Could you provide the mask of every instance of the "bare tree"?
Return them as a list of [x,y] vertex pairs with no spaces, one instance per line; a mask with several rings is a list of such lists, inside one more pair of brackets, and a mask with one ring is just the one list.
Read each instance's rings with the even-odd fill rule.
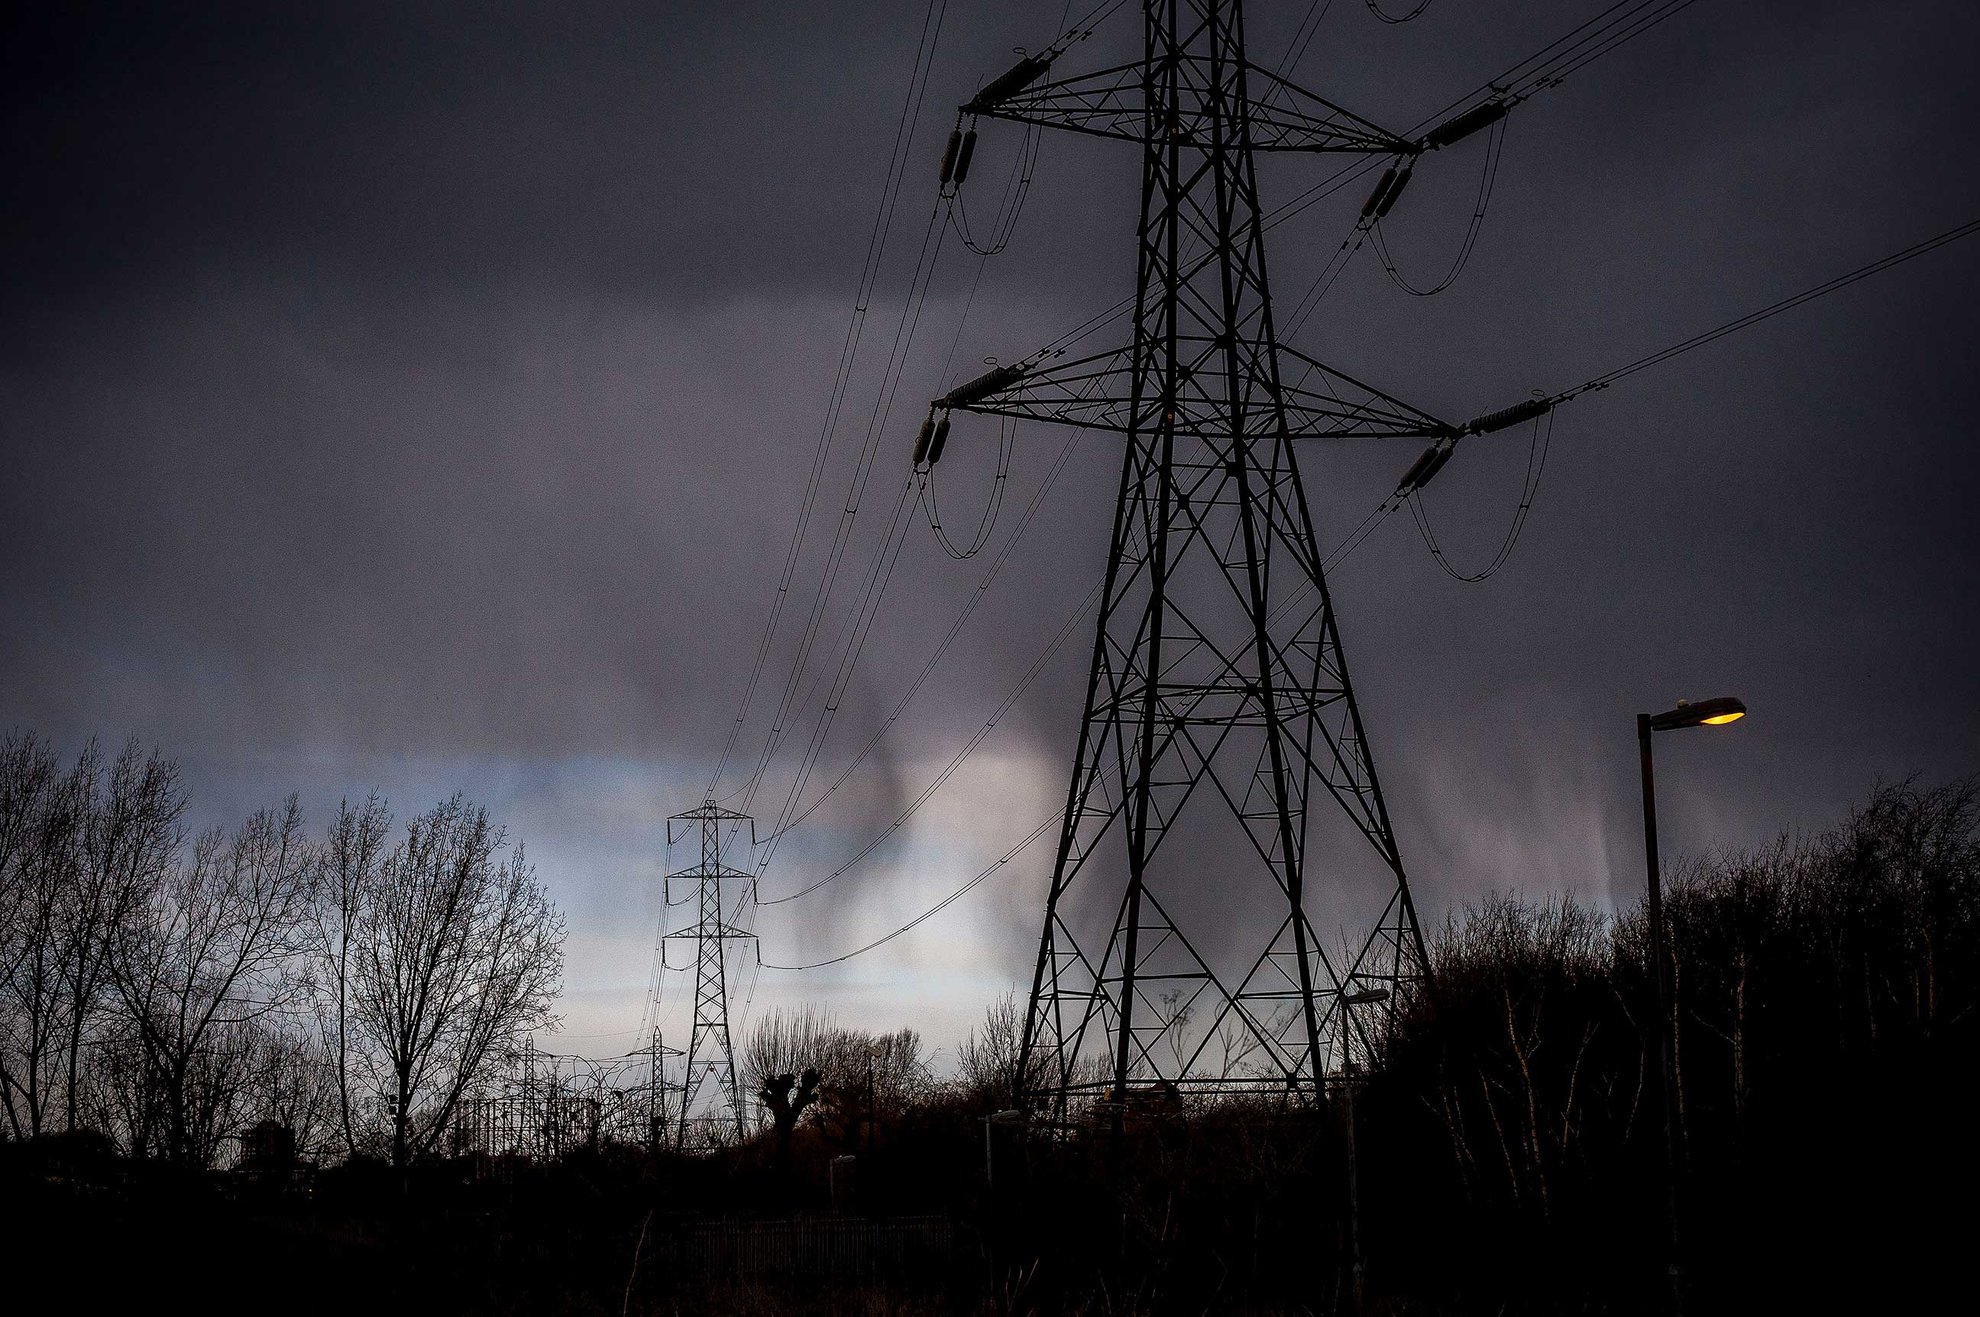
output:
[[306,836],[300,806],[293,795],[280,811],[259,811],[230,838],[211,831],[197,839],[189,861],[176,864],[130,903],[110,942],[109,973],[157,1095],[165,1156],[184,1165],[208,1165],[255,1073],[265,1019],[299,1002],[307,986],[299,973],[320,867]]
[[134,1032],[120,1016],[113,1016],[93,1033],[82,1078],[81,1120],[84,1127],[106,1134],[132,1158],[163,1156],[165,1122],[160,1088],[154,1079]]
[[816,1067],[823,1058],[832,1037],[839,1030],[830,1015],[815,1009],[789,1010],[778,1008],[765,1013],[751,1028],[740,1055],[743,1082],[752,1089],[761,1088],[766,1081],[779,1075]]
[[[764,1101],[783,1140],[807,1109],[816,1124],[842,1145],[851,1146],[882,1117],[894,1117],[929,1094],[933,1087],[928,1054],[919,1034],[910,1029],[879,1035],[836,1025],[827,1014],[807,1009],[801,1012],[773,1011],[753,1029],[742,1053],[743,1077]],[[776,1093],[787,1103],[792,1089],[808,1095],[805,1102],[784,1114],[766,1093]]]
[[958,1054],[958,1072],[963,1089],[973,1100],[1000,1110],[1015,1107],[1025,1093],[1042,1085],[1046,1062],[1042,1052],[1033,1052],[1026,1067],[1022,1052],[1025,1009],[1009,991],[987,1007],[983,1023],[964,1040]]
[[23,870],[32,859],[58,783],[57,760],[47,743],[30,733],[10,733],[0,741],[0,972],[5,972],[24,951],[19,934],[18,912],[23,900]]
[[457,796],[410,822],[405,837],[358,886],[341,943],[348,963],[338,1036],[351,1040],[340,1067],[346,1092],[355,1074],[376,1082],[392,1109],[392,1158],[399,1167],[436,1146],[462,1096],[485,1072],[496,1056],[528,1031],[553,1023],[552,1009],[562,966],[563,920],[535,879],[520,845],[504,864],[494,858],[506,841],[483,811]]
[[778,1168],[788,1170],[794,1131],[806,1111],[818,1101],[821,1076],[818,1066],[836,1030],[828,1016],[809,1008],[797,1013],[775,1008],[752,1028],[742,1053],[743,1078],[772,1119]]
[[815,1117],[843,1147],[854,1147],[864,1135],[870,1138],[882,1122],[896,1117],[929,1094],[933,1086],[928,1054],[919,1034],[911,1028],[878,1035],[859,1030],[839,1028],[826,1035],[816,1065],[821,1077]]
[[335,1066],[322,1038],[307,1029],[266,1024],[256,1030],[248,1056],[247,1081],[241,1095],[237,1126],[270,1119],[292,1131],[297,1152],[307,1155],[321,1155],[342,1144]]
[[350,1003],[353,933],[360,923],[365,902],[375,884],[392,823],[388,808],[375,792],[358,807],[342,801],[322,852],[323,870],[317,929],[320,992],[318,1018],[329,1056],[336,1092],[338,1121],[346,1150],[355,1154],[359,1145],[358,1123],[353,1114],[350,1080],[351,1070]]
[[183,806],[174,765],[154,753],[146,756],[132,742],[106,770],[96,742],[86,743],[70,772],[58,775],[50,748],[32,735],[16,735],[0,746],[0,932],[0,1080],[10,1127],[19,1136],[45,1132],[60,1111],[69,1130],[79,1126],[84,1052],[108,986],[110,936],[142,893],[169,864],[180,846],[178,818]]
[[0,742],[0,1091],[12,1135],[18,1139],[42,1133],[51,1095],[58,1085],[59,1040],[65,1030],[56,936],[67,889],[67,867],[74,854],[78,818],[73,805],[73,780],[59,774],[55,757],[46,743],[25,732]]
[[154,752],[145,756],[131,740],[105,772],[95,741],[86,744],[72,775],[81,819],[80,844],[55,932],[57,964],[66,1001],[67,1033],[65,1097],[67,1128],[77,1128],[81,1096],[79,1078],[87,1028],[110,980],[110,937],[174,862],[184,842],[179,822],[185,804],[176,765]]

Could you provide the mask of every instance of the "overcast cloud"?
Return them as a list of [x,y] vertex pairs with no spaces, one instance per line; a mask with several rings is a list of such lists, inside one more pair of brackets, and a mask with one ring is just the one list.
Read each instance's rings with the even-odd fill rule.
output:
[[[852,5],[55,5],[11,18],[0,58],[6,168],[0,175],[0,722],[75,744],[133,734],[181,758],[200,821],[223,821],[296,789],[319,822],[343,795],[381,788],[404,817],[461,788],[520,835],[572,921],[566,1008],[575,1046],[606,1052],[639,1021],[656,920],[664,816],[697,804],[736,711],[806,481],[924,8],[919,1]],[[1335,596],[1376,756],[1427,919],[1495,887],[1629,901],[1641,880],[1630,715],[1680,698],[1738,692],[1755,713],[1732,734],[1665,747],[1665,828],[1679,851],[1743,846],[1832,823],[1880,779],[1963,777],[1977,768],[1974,296],[1980,246],[1956,246],[1564,408],[1534,518],[1509,568],[1481,586],[1448,581],[1398,518],[1341,566]],[[1434,413],[1462,417],[1567,385],[1980,214],[1971,135],[1980,15],[1955,3],[1776,3],[1698,5],[1516,111],[1478,253],[1444,296],[1405,298],[1363,252],[1296,342]],[[961,338],[955,334],[977,259],[947,248],[854,533],[846,581],[865,568],[901,483],[918,404],[985,356],[1018,357],[1131,290],[1135,153],[1116,143],[1049,138],[1014,243],[987,266]],[[1100,572],[1118,446],[1083,439],[961,642],[863,768],[783,844],[763,883],[769,897],[819,878],[884,828],[988,715]],[[993,859],[1058,805],[1083,687],[1082,635],[902,834],[815,897],[760,912],[766,961],[832,956],[906,920]],[[870,956],[803,978],[764,973],[754,1005],[812,997],[875,1027],[917,1024],[945,1044],[1030,968],[1050,840],[938,919]],[[1296,78],[1375,121],[1403,128],[1598,10],[1597,0],[1446,0],[1403,29],[1337,4]],[[954,104],[1057,28],[1061,5],[950,3],[886,270],[792,607],[807,608],[878,382]],[[914,528],[806,799],[876,730],[989,561],[952,562]],[[1527,450],[1516,431],[1468,445],[1432,493],[1454,555],[1485,558],[1511,515]],[[1480,159],[1476,142],[1431,159],[1388,229],[1399,259],[1432,278],[1461,236]],[[1304,454],[1322,535],[1333,542],[1389,489],[1415,450],[1367,443]],[[1275,287],[1296,299],[1351,223],[1358,192],[1315,208],[1269,235]],[[945,520],[960,527],[987,491],[994,427],[962,418],[943,468]],[[1001,537],[1065,443],[1063,431],[1021,431]],[[1254,57],[1273,64],[1304,4],[1251,4]],[[1138,35],[1127,15],[1066,57],[1065,69],[1129,58]],[[990,125],[972,182],[993,198],[1018,134]],[[1284,200],[1323,166],[1276,159],[1263,168],[1268,201]],[[758,811],[773,816],[796,766],[795,737],[767,776]],[[830,603],[819,654],[834,660],[852,588]],[[768,664],[773,694],[794,657],[787,626]],[[740,738],[746,761],[764,744],[768,699]]]

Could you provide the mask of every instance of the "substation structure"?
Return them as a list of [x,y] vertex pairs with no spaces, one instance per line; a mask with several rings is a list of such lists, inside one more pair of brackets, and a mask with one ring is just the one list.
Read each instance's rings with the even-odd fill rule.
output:
[[532,1042],[507,1060],[500,1077],[462,1098],[448,1131],[447,1146],[452,1154],[551,1160],[573,1151],[613,1144],[658,1149],[671,1135],[669,1087],[665,1079],[667,1059],[680,1051],[666,1048],[656,1032],[645,1049],[609,1059],[589,1059],[538,1052]]

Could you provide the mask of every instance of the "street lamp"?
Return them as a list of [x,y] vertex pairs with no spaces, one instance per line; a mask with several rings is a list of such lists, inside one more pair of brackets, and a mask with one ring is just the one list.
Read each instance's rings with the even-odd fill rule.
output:
[[1672,1313],[1682,1312],[1682,1275],[1679,1257],[1674,1112],[1674,1062],[1656,820],[1652,744],[1653,733],[1699,726],[1724,726],[1745,717],[1746,706],[1735,697],[1721,697],[1695,703],[1679,702],[1674,708],[1658,714],[1637,714],[1641,772],[1650,935],[1658,1022],[1660,1089],[1666,1210],[1666,1244]]

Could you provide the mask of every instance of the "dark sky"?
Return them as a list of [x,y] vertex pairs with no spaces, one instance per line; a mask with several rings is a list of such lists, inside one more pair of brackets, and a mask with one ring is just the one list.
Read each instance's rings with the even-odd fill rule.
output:
[[[853,5],[17,5],[0,49],[5,168],[0,174],[0,722],[58,740],[135,735],[180,757],[201,822],[224,821],[295,789],[320,821],[341,795],[381,788],[403,816],[460,787],[511,823],[571,916],[569,1030],[592,1051],[637,1025],[658,902],[661,818],[697,802],[735,712],[803,492],[924,12],[912,1]],[[1695,853],[1828,826],[1882,779],[1962,777],[1977,765],[1974,300],[1980,245],[1952,247],[1564,408],[1533,519],[1508,568],[1480,586],[1445,579],[1400,517],[1342,564],[1335,594],[1376,756],[1428,916],[1500,887],[1628,901],[1640,880],[1631,714],[1681,698],[1738,692],[1755,714],[1733,731],[1663,747],[1668,844]],[[1980,13],[1956,3],[1774,3],[1699,4],[1516,111],[1477,254],[1441,297],[1406,298],[1364,251],[1295,342],[1436,413],[1460,417],[1560,388],[1980,214],[1972,135]],[[986,356],[1019,357],[1129,291],[1136,160],[1121,144],[1049,138],[1010,250],[986,263],[961,337],[956,328],[979,261],[948,243],[853,534],[846,581],[866,568],[902,480],[918,404]],[[818,878],[886,826],[992,710],[1100,571],[1118,446],[1081,440],[961,641],[865,766],[778,851],[765,896]],[[813,898],[760,912],[766,960],[818,959],[904,921],[993,859],[1058,804],[1081,690],[1085,638],[1069,643],[968,764],[888,845]],[[1442,0],[1404,28],[1338,0],[1295,77],[1374,121],[1401,130],[1603,7],[1597,0]],[[756,1004],[812,997],[875,1026],[913,1022],[945,1041],[1028,968],[1049,855],[1041,844],[938,921],[868,957],[802,980],[765,973]],[[948,4],[894,235],[793,598],[806,608],[868,423],[955,102],[1058,29],[1061,3]],[[914,526],[809,792],[866,741],[989,564],[951,561]],[[1516,431],[1469,444],[1432,492],[1453,555],[1486,557],[1514,510],[1527,444]],[[1432,157],[1387,229],[1406,274],[1434,277],[1464,230],[1483,139]],[[1330,543],[1379,500],[1416,448],[1370,443],[1306,450],[1306,482]],[[1271,231],[1275,288],[1296,299],[1352,222],[1356,189]],[[963,420],[943,467],[946,520],[962,526],[987,492],[995,427]],[[1063,431],[1020,430],[998,545],[1062,448]],[[1275,65],[1304,3],[1251,5],[1253,58]],[[1069,71],[1130,57],[1138,32],[1126,15],[1065,58]],[[989,129],[971,183],[994,202],[1018,135]],[[1321,176],[1312,160],[1261,165],[1268,204]],[[817,660],[835,662],[852,588],[829,599]],[[796,762],[776,760],[757,808],[773,816]],[[769,663],[773,692],[793,660],[788,626]]]

